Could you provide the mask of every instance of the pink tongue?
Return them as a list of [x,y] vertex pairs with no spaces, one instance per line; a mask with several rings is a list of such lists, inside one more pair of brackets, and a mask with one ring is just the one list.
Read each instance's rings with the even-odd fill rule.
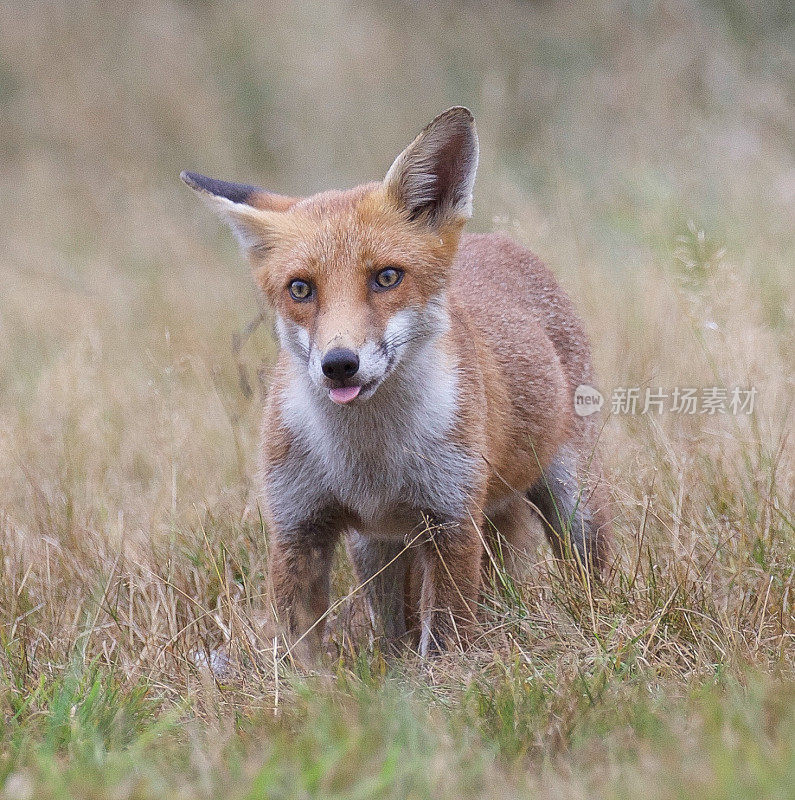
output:
[[329,396],[332,401],[338,404],[345,404],[356,398],[360,392],[360,386],[350,386],[349,387],[335,388],[329,389]]

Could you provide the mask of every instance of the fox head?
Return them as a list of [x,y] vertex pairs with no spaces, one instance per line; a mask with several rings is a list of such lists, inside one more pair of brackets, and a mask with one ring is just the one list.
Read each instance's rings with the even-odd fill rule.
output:
[[473,187],[478,159],[478,143],[472,114],[463,107],[452,108],[435,118],[396,159],[383,180],[345,191],[329,191],[305,198],[281,196],[253,186],[211,179],[191,172],[180,175],[189,186],[205,197],[231,226],[252,265],[257,282],[276,313],[276,327],[280,342],[319,391],[337,404],[367,401],[396,369],[411,369],[412,361],[423,357],[424,346],[447,329],[446,290],[464,221],[471,215]]

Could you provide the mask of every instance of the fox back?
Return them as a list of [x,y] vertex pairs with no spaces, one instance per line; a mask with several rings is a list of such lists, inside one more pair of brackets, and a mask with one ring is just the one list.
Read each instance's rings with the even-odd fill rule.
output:
[[609,521],[596,452],[596,414],[585,419],[574,414],[574,389],[592,382],[589,341],[572,305],[547,268],[537,258],[504,236],[461,233],[470,212],[479,146],[471,113],[457,106],[436,118],[395,161],[383,181],[299,199],[276,194],[185,172],[182,179],[208,199],[231,224],[251,262],[257,282],[274,311],[281,349],[265,409],[261,455],[263,503],[269,523],[274,607],[292,639],[316,643],[328,605],[329,570],[336,540],[343,534],[369,604],[372,621],[389,646],[398,646],[413,625],[423,655],[466,641],[475,624],[483,549],[496,534],[515,544],[522,540],[529,507],[538,515],[558,556],[568,555],[595,576],[605,564]]

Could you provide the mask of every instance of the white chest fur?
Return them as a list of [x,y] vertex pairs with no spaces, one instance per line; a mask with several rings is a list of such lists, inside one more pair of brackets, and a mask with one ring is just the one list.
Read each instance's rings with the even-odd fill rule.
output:
[[284,423],[290,428],[292,443],[288,457],[265,477],[270,506],[282,524],[312,516],[333,502],[359,516],[363,530],[379,536],[402,536],[405,532],[391,524],[422,510],[453,520],[463,516],[476,461],[472,453],[451,435],[458,411],[458,379],[455,367],[428,353],[391,375],[368,401],[338,407],[299,370],[283,392],[279,409]]

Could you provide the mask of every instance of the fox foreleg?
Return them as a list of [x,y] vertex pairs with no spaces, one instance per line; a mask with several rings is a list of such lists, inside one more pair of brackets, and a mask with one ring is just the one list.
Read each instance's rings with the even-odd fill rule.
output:
[[482,523],[482,514],[478,513],[462,520],[450,521],[433,517],[427,519],[427,534],[418,545],[418,555],[421,574],[420,617],[421,622],[420,653],[424,656],[440,653],[458,645],[465,646],[470,643],[477,624],[477,606],[480,589],[483,545],[479,527]]
[[330,576],[335,545],[340,532],[332,523],[305,522],[288,531],[273,531],[271,537],[270,574],[274,608],[278,623],[287,635],[289,647],[301,645],[299,652],[314,658],[320,653],[324,626],[322,619],[329,606]]

